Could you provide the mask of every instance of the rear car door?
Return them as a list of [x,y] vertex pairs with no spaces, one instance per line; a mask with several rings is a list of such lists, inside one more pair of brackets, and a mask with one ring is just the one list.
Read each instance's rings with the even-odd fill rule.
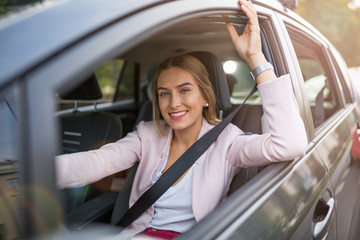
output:
[[[293,46],[303,80],[301,83],[306,101],[309,105],[312,120],[314,127],[314,132],[311,138],[311,142],[316,145],[316,150],[326,166],[329,173],[334,191],[331,198],[335,201],[337,239],[352,239],[351,236],[355,236],[356,231],[354,226],[358,226],[358,214],[359,179],[359,162],[351,160],[351,150],[353,143],[352,136],[352,132],[356,124],[356,115],[355,111],[356,105],[352,100],[348,87],[345,82],[345,79],[327,41],[310,29],[300,25],[286,18],[285,25]],[[330,207],[329,201],[327,206]]]
[[347,150],[342,156],[340,152],[337,159],[332,159],[333,163],[343,167],[336,170],[332,167],[333,174],[336,178],[332,179],[334,185],[337,202],[338,239],[342,238],[355,239],[359,237],[360,213],[360,202],[358,197],[360,194],[360,160],[360,130],[360,124],[359,102],[356,101],[355,95],[351,95],[351,85],[349,80],[347,71],[344,70],[344,65],[345,63],[340,54],[333,48],[329,48],[328,51],[337,74],[339,87],[342,91],[344,109],[347,114],[344,119],[347,123],[350,129],[347,129],[348,134],[346,138]]

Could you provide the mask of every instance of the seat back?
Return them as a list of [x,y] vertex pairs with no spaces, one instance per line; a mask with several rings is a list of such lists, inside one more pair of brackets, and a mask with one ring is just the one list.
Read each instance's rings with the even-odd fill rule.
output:
[[122,136],[122,121],[115,115],[110,113],[97,111],[87,112],[75,112],[66,114],[61,117],[61,121],[63,141],[63,153],[71,153],[96,149],[107,143],[113,142],[119,140]]
[[242,108],[240,110],[234,117],[232,121],[233,124],[237,126],[243,131],[247,134],[261,134],[262,132],[262,124],[261,120],[263,113],[262,105],[258,105],[244,104]]
[[207,70],[209,75],[209,79],[213,87],[213,90],[216,98],[217,108],[218,111],[225,111],[231,109],[232,105],[230,101],[230,95],[227,78],[223,68],[222,62],[217,58],[217,56],[210,52],[202,51],[198,51],[194,52],[187,53],[190,55],[198,59],[205,66]]
[[62,115],[61,116],[61,122],[63,138],[63,153],[69,153],[96,149],[107,143],[116,141],[122,137],[122,121],[114,114],[107,112],[98,111],[96,108],[96,100],[102,98],[102,94],[95,75],[92,75],[89,79],[69,93],[61,96],[61,99],[79,101],[77,100],[90,101],[94,101],[94,110],[92,111],[81,112],[76,108],[72,112]]
[[[122,121],[114,114],[107,112],[98,111],[96,108],[96,100],[102,98],[102,94],[95,75],[93,75],[79,86],[72,91],[64,95],[60,95],[62,99],[78,101],[79,100],[94,101],[95,106],[93,111],[81,112],[76,108],[71,112],[60,116],[62,130],[63,144],[63,153],[71,153],[96,149],[107,143],[114,142],[122,137]],[[100,193],[94,188],[89,185],[80,188],[66,189],[65,191],[66,211],[68,212],[84,203],[84,202]]]

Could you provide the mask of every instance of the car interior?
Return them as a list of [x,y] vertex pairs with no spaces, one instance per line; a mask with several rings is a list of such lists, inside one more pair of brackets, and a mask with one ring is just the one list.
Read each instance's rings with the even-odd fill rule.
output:
[[[117,58],[101,63],[97,69],[75,89],[63,94],[58,95],[58,111],[56,115],[59,119],[62,133],[61,141],[63,153],[91,150],[109,142],[113,142],[125,136],[129,132],[135,130],[137,124],[141,121],[152,121],[151,89],[157,66],[168,57],[185,53],[190,54],[199,59],[206,66],[217,99],[218,117],[222,118],[242,103],[248,93],[255,84],[249,75],[250,71],[246,64],[237,54],[226,29],[225,22],[232,22],[239,32],[243,30],[246,20],[243,16],[233,16],[207,15],[182,22],[153,36]],[[116,223],[118,219],[127,209],[132,180],[136,170],[135,166],[130,169],[116,174],[84,187],[61,190],[65,200],[66,221],[67,227],[75,231],[83,229],[92,221]],[[262,106],[258,93],[255,93],[236,115],[232,122],[247,134],[260,134],[265,131]],[[245,184],[265,167],[242,168],[234,179],[229,191],[229,195]],[[273,62],[268,49],[268,44],[263,36],[263,49],[268,60]],[[103,100],[104,95],[108,95],[108,100]],[[230,65],[229,69],[224,66]]]

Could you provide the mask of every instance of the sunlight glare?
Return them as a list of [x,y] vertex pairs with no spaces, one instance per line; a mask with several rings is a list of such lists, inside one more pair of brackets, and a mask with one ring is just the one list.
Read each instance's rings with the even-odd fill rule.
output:
[[227,61],[223,64],[224,72],[227,74],[231,74],[235,72],[237,70],[237,66],[236,62],[232,61]]

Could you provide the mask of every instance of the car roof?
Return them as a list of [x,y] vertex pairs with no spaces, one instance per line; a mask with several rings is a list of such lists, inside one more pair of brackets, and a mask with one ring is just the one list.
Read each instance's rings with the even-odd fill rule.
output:
[[[117,0],[98,1],[80,0],[75,1],[69,0],[62,0],[60,1],[47,1],[28,8],[18,13],[13,14],[0,19],[0,69],[2,69],[0,76],[0,86],[14,79],[22,76],[25,72],[54,55],[60,50],[65,48],[91,33],[113,22],[137,12],[155,5],[167,3],[169,1],[151,0],[121,1]],[[255,0],[256,3],[278,11],[283,11],[284,8],[278,0]]]
[[108,0],[99,4],[99,1],[80,0],[72,1],[67,0],[63,1],[46,1],[41,4],[37,4],[22,11],[5,17],[0,20],[0,67],[1,71],[0,78],[0,87],[8,80],[18,77],[22,74],[25,69],[28,69],[52,55],[69,44],[90,33],[108,24],[132,13],[159,3],[159,0],[146,0],[128,1]]

